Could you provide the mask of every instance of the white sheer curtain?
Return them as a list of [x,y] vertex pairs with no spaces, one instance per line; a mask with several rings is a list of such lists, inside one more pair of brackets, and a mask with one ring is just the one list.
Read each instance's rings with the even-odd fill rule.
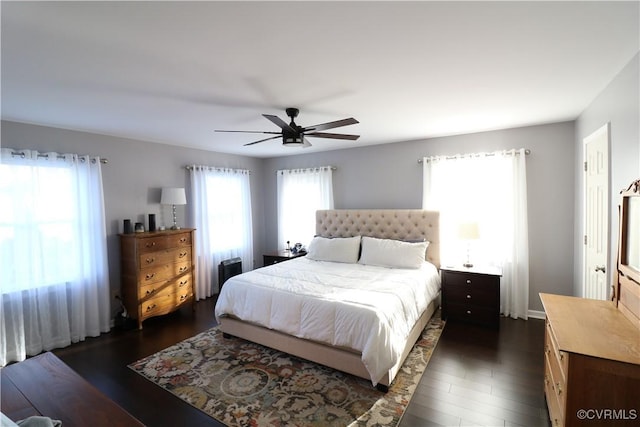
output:
[[192,222],[196,230],[196,300],[203,299],[219,292],[219,287],[217,271],[221,261],[237,257],[241,258],[243,271],[250,271],[253,267],[253,239],[250,184],[250,172],[246,170],[227,169],[193,165],[190,169],[192,199],[191,208]]
[[35,151],[2,149],[0,160],[0,281],[2,300],[0,307],[1,328],[0,341],[0,362],[3,366],[9,362],[24,360],[27,356],[60,347],[109,331],[111,314],[106,243],[106,232],[100,159],[70,154],[42,153]]
[[441,265],[458,265],[466,258],[467,243],[458,238],[458,229],[464,223],[476,223],[479,229],[479,239],[471,243],[471,261],[477,265],[492,265],[502,268],[501,293],[501,312],[506,316],[527,319],[529,287],[528,231],[526,177],[526,158],[524,149],[501,152],[443,157],[423,158],[423,209],[441,211]]
[[327,166],[315,168],[284,170],[277,171],[277,179],[278,249],[285,249],[287,240],[292,244],[301,243],[306,246],[310,243],[315,233],[315,211],[322,209],[333,209],[333,198],[332,167]]

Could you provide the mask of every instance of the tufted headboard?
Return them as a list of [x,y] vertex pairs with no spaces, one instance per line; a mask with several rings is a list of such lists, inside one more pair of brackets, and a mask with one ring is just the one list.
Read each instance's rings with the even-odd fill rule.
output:
[[426,259],[437,267],[440,268],[439,229],[439,212],[416,209],[399,209],[349,210],[316,210],[316,234],[323,237],[350,237],[359,235],[364,236],[402,240],[425,239],[430,242],[427,252]]

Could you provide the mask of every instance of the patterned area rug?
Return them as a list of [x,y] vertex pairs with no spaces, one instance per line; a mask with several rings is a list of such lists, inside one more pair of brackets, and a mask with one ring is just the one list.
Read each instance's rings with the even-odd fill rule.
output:
[[236,338],[225,339],[217,328],[213,328],[129,365],[136,372],[219,421],[229,426],[340,426],[395,426],[399,423],[431,356],[444,326],[439,309],[426,327],[386,394],[375,389],[370,382],[287,354]]

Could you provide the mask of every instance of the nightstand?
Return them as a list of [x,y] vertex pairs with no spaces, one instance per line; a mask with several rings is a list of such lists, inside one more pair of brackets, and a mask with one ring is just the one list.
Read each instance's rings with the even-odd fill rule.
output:
[[307,254],[306,252],[292,253],[291,251],[281,250],[282,251],[273,252],[263,255],[263,266],[267,266],[299,257]]
[[499,328],[500,306],[500,280],[502,273],[499,268],[483,267],[441,267],[442,281],[442,318],[448,320],[461,321]]

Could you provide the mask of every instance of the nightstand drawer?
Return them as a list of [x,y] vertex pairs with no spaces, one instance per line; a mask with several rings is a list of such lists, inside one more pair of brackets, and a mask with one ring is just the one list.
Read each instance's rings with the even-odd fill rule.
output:
[[484,286],[480,286],[476,284],[470,285],[448,285],[447,292],[447,297],[449,298],[449,302],[468,304],[478,304],[493,307],[496,303],[496,298],[499,298],[499,286],[494,283],[489,283]]
[[499,319],[498,314],[494,309],[475,305],[467,305],[451,303],[447,307],[447,319],[466,321],[472,323],[491,325],[495,325]]
[[485,287],[496,283],[495,276],[481,274],[471,273],[462,273],[446,271],[446,275],[447,283],[452,286],[462,286],[473,287],[477,289],[481,289]]

